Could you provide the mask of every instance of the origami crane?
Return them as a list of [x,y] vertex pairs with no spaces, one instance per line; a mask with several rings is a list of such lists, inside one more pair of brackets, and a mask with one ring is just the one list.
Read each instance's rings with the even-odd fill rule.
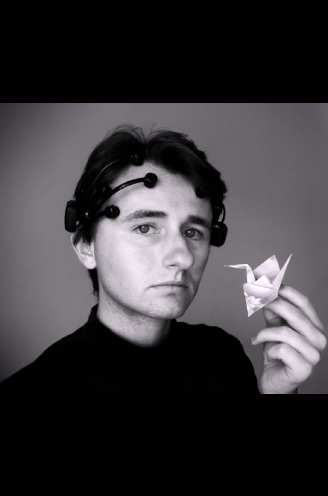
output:
[[292,255],[291,254],[282,269],[280,269],[276,256],[274,255],[253,270],[248,264],[230,265],[225,265],[225,267],[229,267],[241,269],[246,269],[247,281],[243,286],[246,300],[247,311],[249,316],[259,310],[278,297],[279,289],[289,262]]

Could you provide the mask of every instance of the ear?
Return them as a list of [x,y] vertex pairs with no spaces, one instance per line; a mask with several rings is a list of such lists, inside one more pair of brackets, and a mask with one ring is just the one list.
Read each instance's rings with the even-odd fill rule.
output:
[[70,236],[72,246],[80,261],[87,269],[92,269],[96,268],[96,262],[94,252],[94,241],[89,244],[85,242],[81,239],[76,245],[74,245],[73,240],[73,235]]

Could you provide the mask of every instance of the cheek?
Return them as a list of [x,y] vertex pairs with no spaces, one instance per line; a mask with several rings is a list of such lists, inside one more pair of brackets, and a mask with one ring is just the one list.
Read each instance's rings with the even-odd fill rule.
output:
[[110,278],[115,278],[115,284],[123,283],[134,284],[142,279],[147,281],[147,276],[151,274],[155,264],[156,258],[152,252],[136,246],[125,242],[116,238],[115,243],[105,240],[102,243],[95,246],[95,254],[98,272],[104,276],[109,281]]
[[195,263],[195,267],[198,273],[199,272],[203,272],[206,266],[209,257],[210,251],[210,246],[205,246],[207,247],[202,247],[198,250],[195,251],[194,255]]
[[206,261],[202,261],[202,263],[199,263],[195,269],[195,278],[198,282],[198,284],[199,284],[204,272],[206,265]]
[[196,288],[198,288],[208,261],[210,249],[207,250],[201,253],[198,253],[198,255],[195,259],[195,263],[192,269],[193,271],[193,278],[196,283]]

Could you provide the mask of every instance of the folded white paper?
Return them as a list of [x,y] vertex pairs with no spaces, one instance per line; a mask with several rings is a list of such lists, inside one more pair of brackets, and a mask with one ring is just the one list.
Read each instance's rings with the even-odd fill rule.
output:
[[276,256],[274,255],[253,270],[248,264],[230,265],[225,265],[225,267],[229,267],[241,269],[246,269],[247,282],[243,285],[246,302],[248,317],[278,297],[279,289],[289,262],[292,255],[291,254],[282,269],[280,269]]

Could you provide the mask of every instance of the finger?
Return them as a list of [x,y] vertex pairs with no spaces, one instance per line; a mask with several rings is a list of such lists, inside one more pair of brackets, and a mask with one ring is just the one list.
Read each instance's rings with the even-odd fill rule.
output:
[[286,373],[289,379],[293,382],[299,384],[304,381],[309,377],[313,370],[313,366],[308,362],[294,349],[287,344],[283,343],[280,343],[276,345],[269,348],[267,352],[267,358],[269,362],[273,360],[281,360],[285,364],[286,368]]
[[323,351],[326,346],[327,341],[324,335],[305,314],[300,308],[285,300],[279,297],[267,305],[271,310],[285,320],[288,325],[305,337],[311,345],[319,351]]
[[268,327],[280,326],[285,324],[286,322],[278,315],[277,314],[266,307],[264,307],[263,310],[264,317],[266,321]]
[[264,329],[260,331],[256,337],[252,339],[252,344],[257,345],[261,343],[270,342],[279,342],[287,344],[296,351],[300,354],[304,356],[307,361],[314,366],[320,361],[320,355],[319,351],[311,346],[307,340],[298,333],[286,326],[271,328]]
[[305,314],[313,323],[317,328],[324,332],[324,327],[317,314],[313,306],[308,298],[304,295],[298,291],[291,287],[286,285],[281,285],[279,292],[279,295],[286,299],[295,305],[302,309]]

